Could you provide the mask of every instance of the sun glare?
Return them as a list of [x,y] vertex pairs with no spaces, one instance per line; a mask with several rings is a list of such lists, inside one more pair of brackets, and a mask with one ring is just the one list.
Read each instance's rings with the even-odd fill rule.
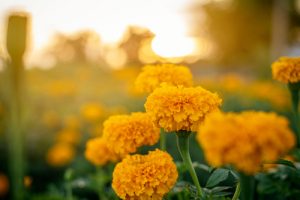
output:
[[168,58],[181,57],[187,56],[188,55],[192,55],[196,49],[194,40],[191,38],[184,36],[169,35],[164,37],[162,36],[157,36],[153,39],[152,44],[152,48],[154,52],[160,56]]
[[[69,0],[63,1],[45,1],[42,2],[31,0],[24,2],[20,0],[12,0],[3,4],[3,8],[0,8],[0,14],[10,9],[21,7],[28,11],[32,16],[32,34],[33,38],[31,51],[28,55],[29,61],[34,63],[34,59],[38,60],[38,56],[48,44],[53,35],[58,32],[69,34],[70,33],[82,30],[92,30],[99,34],[102,43],[110,45],[119,43],[127,27],[131,25],[141,26],[147,28],[156,35],[151,44],[151,49],[159,56],[165,58],[181,58],[185,56],[197,53],[197,44],[193,39],[186,36],[188,26],[184,16],[183,8],[193,0],[154,0],[143,2],[139,0],[129,0],[125,2],[118,0],[104,1],[92,0],[87,3],[72,2],[72,7],[66,12],[65,8],[70,2]],[[78,13],[85,13],[88,9],[88,15],[78,15]],[[52,7],[52,13],[44,12]]]

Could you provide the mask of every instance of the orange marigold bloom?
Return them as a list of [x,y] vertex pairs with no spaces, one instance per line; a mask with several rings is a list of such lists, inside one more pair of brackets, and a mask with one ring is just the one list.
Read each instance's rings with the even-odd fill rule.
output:
[[56,137],[57,142],[67,143],[72,145],[76,145],[80,142],[81,136],[81,135],[78,131],[70,129],[64,129],[60,131],[59,131]]
[[171,156],[166,152],[157,149],[154,151],[150,151],[148,155],[136,155],[128,156],[122,160],[122,162],[118,163],[115,168],[113,173],[113,177],[112,186],[114,190],[121,199],[140,200],[162,200],[164,195],[169,192],[176,182],[178,175],[177,169],[175,164]]
[[137,112],[130,115],[118,115],[112,116],[105,121],[103,131],[103,136],[107,142],[108,146],[116,153],[121,156],[124,156],[128,154],[136,152],[138,148],[144,145],[154,145],[158,141],[160,134],[159,128],[155,127],[149,115],[146,113]]
[[296,58],[288,57],[281,57],[280,59],[272,64],[272,72],[273,78],[281,82],[286,83],[295,83],[300,81],[300,57],[294,57]]
[[170,85],[182,85],[187,87],[192,86],[193,82],[193,78],[191,73],[189,69],[185,66],[179,66],[172,64],[161,64],[157,65],[148,65],[144,67],[143,67],[142,71],[137,78],[135,82],[135,85],[138,90],[142,92],[146,92],[149,93],[161,85],[161,83],[166,83]]
[[118,160],[118,156],[108,148],[107,143],[102,137],[98,137],[96,138],[95,138],[88,140],[86,145],[85,156],[87,160],[88,160],[95,165],[100,166],[102,166],[106,164],[111,161],[112,162],[114,162]]
[[257,112],[253,111],[249,111],[238,114],[234,113],[214,113],[207,117],[203,125],[200,127],[197,139],[204,151],[205,157],[210,164],[217,167],[228,164],[231,164],[238,170],[248,174],[254,174],[261,170],[262,163],[269,162],[273,162],[293,148],[295,144],[295,138],[288,126],[288,120],[274,113]]
[[73,159],[75,155],[75,151],[73,147],[71,145],[64,143],[58,143],[56,144],[48,150],[47,157],[46,156],[47,161],[51,166],[60,167],[64,166],[70,163]]
[[88,104],[84,104],[81,108],[81,113],[82,115],[87,121],[94,122],[100,119],[102,116],[104,112],[102,106],[97,103],[86,103]]
[[162,85],[162,88],[157,88],[154,92],[149,95],[145,104],[146,111],[151,117],[157,126],[164,128],[167,132],[183,130],[188,131],[197,131],[199,125],[204,119],[207,114],[218,109],[218,107],[221,103],[221,100],[218,95],[202,88],[203,87],[193,87],[187,88],[180,86],[174,86]]

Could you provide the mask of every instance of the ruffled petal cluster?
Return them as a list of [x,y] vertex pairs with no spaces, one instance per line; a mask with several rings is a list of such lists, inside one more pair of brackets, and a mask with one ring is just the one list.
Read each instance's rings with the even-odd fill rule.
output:
[[162,87],[158,88],[152,93],[148,97],[145,106],[146,111],[151,117],[157,126],[164,128],[167,132],[183,130],[188,131],[197,131],[200,123],[202,122],[207,114],[213,111],[217,110],[220,105],[222,100],[218,96],[218,95],[202,88],[203,87],[193,87],[187,88],[180,86],[174,86],[162,85]]
[[273,78],[281,82],[288,83],[295,83],[300,82],[300,57],[291,58],[287,57],[281,57],[280,59],[272,64],[272,72]]
[[122,162],[118,163],[115,168],[113,173],[113,177],[112,186],[114,190],[121,199],[136,200],[162,200],[164,195],[169,192],[176,182],[178,175],[177,169],[175,164],[171,156],[166,152],[157,149],[154,151],[150,151],[148,155],[136,155],[128,156],[122,160]]
[[97,166],[102,166],[108,163],[109,162],[116,162],[119,158],[115,153],[108,148],[107,143],[102,137],[98,137],[96,138],[95,138],[88,140],[86,146],[85,155],[86,159],[92,163]]
[[262,163],[269,162],[273,162],[293,148],[295,144],[295,139],[294,135],[289,128],[287,119],[274,113],[257,112],[253,111],[247,111],[239,114],[235,113],[214,113],[207,117],[203,125],[200,127],[197,139],[204,151],[207,161],[212,165],[216,167],[229,164],[233,165],[238,170],[248,174],[254,174],[261,170]]
[[148,65],[144,67],[143,67],[142,71],[137,78],[135,82],[135,87],[136,87],[138,91],[149,93],[161,85],[161,83],[166,83],[170,85],[175,85],[173,86],[182,85],[188,87],[192,86],[193,82],[193,79],[192,74],[189,69],[185,66],[178,66],[171,64],[161,64],[159,65]]
[[118,115],[112,116],[105,121],[103,131],[103,136],[107,142],[108,146],[117,154],[121,156],[124,156],[128,154],[136,152],[139,147],[146,145],[154,145],[158,141],[160,134],[160,130],[155,126],[150,117],[147,113],[137,112],[130,115]]

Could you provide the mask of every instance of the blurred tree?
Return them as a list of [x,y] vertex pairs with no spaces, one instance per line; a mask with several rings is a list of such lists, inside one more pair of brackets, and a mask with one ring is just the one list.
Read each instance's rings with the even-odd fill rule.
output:
[[[257,66],[268,61],[269,59],[269,51],[271,39],[272,0],[225,0],[221,1],[211,1],[205,5],[197,3],[192,5],[189,11],[193,17],[191,33],[194,35],[199,36],[204,32],[206,32],[215,47],[215,55],[213,58],[213,62],[229,66],[237,66],[241,64],[245,65],[255,65]],[[205,26],[199,26],[199,16],[205,12]]]
[[100,39],[97,33],[90,31],[80,31],[69,35],[61,33],[58,33],[55,35],[51,44],[47,49],[45,54],[54,57],[57,63],[72,62],[82,62],[84,63],[94,61],[99,62],[103,62],[102,53],[102,48]]
[[152,39],[154,38],[154,34],[149,30],[145,28],[134,26],[129,26],[126,31],[124,35],[123,39],[120,44],[119,47],[121,49],[126,53],[127,59],[127,63],[128,65],[135,64],[139,64],[142,62],[141,61],[139,57],[139,52],[147,40]]

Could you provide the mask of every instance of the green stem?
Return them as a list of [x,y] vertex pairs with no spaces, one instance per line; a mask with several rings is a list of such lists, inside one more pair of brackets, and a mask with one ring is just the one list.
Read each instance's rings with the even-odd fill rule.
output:
[[66,188],[66,199],[69,200],[73,200],[72,188],[71,181],[67,181],[66,185],[67,183]]
[[7,134],[9,157],[11,182],[12,200],[19,200],[24,199],[24,188],[23,184],[24,170],[24,159],[23,136],[24,138],[23,129],[23,118],[22,114],[23,110],[22,104],[24,101],[24,85],[23,78],[24,74],[23,57],[24,53],[26,49],[27,23],[28,19],[25,15],[13,14],[8,18],[6,43],[7,51],[11,59],[11,61],[8,67],[9,78],[9,82],[7,84],[9,90],[7,102],[9,106],[8,130],[9,128],[8,135]]
[[160,149],[164,151],[166,151],[166,134],[163,130],[162,128],[160,131]]
[[238,184],[237,184],[235,192],[233,197],[232,200],[238,200],[238,199],[240,195],[241,190],[241,186],[239,185],[241,185],[239,181]]
[[299,114],[298,108],[299,102],[299,97],[300,83],[289,83],[289,88],[291,95],[291,99],[293,110],[293,118],[295,126],[296,129],[295,129],[297,140],[297,145],[299,148],[300,144],[300,131]]
[[192,163],[189,151],[189,137],[191,133],[192,132],[186,131],[178,131],[177,133],[176,131],[177,139],[177,145],[182,158],[187,168],[197,189],[199,197],[201,197],[203,196],[203,192],[198,180],[198,178],[194,169],[192,165]]
[[66,190],[66,199],[69,200],[73,200],[72,185],[72,179],[73,173],[73,169],[68,169],[65,171],[64,178],[66,182],[65,188]]
[[241,191],[241,200],[254,200],[255,185],[255,181],[254,177],[249,175],[245,175],[244,173],[239,173],[240,177]]
[[103,168],[99,166],[96,169],[96,174],[97,172],[96,178],[97,176],[98,194],[99,200],[105,200],[107,199],[105,195],[104,194],[104,190],[103,190],[105,185],[105,181],[104,178],[105,174]]

